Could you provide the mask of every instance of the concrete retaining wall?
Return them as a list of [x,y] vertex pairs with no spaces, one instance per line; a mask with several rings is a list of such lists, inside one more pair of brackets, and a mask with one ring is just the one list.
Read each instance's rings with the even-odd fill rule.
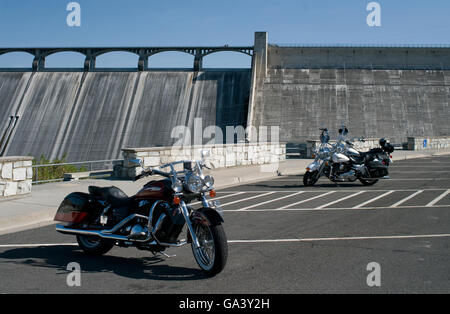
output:
[[32,167],[32,157],[0,157],[0,199],[2,198],[20,195],[25,195],[31,193],[32,183],[32,174],[33,176]]
[[143,169],[139,167],[136,168],[133,164],[129,162],[132,159],[142,159],[145,167],[155,167],[172,162],[186,160],[201,160],[201,150],[209,150],[212,155],[206,159],[211,162],[214,168],[226,168],[240,166],[276,164],[286,160],[286,143],[240,143],[232,145],[210,145],[186,147],[164,147],[142,148],[131,148],[123,149],[124,165],[115,167],[114,171],[116,177],[131,179],[141,173]]
[[410,150],[426,150],[445,149],[449,149],[450,147],[450,137],[425,138],[409,137],[408,140],[407,145],[407,149]]
[[268,73],[261,88],[257,93],[254,109],[252,126],[280,126],[280,141],[299,143],[318,136],[320,128],[326,127],[337,135],[337,131],[343,122],[348,126],[352,137],[378,138],[389,137],[393,143],[405,143],[408,136],[433,137],[446,136],[450,134],[450,109],[449,105],[450,93],[450,71],[402,70],[354,70],[332,69],[285,69],[279,70],[271,69]]

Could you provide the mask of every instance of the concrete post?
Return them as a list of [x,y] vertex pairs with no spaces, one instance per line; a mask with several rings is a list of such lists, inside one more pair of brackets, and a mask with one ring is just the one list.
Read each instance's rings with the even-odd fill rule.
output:
[[194,60],[194,71],[197,72],[202,70],[203,63],[202,65],[203,58],[200,49],[197,49],[196,52]]
[[43,57],[39,55],[36,55],[34,59],[32,65],[32,70],[35,71],[40,71],[44,69],[45,69],[45,57]]
[[144,71],[148,70],[148,56],[144,54],[144,52],[142,48],[139,52],[138,69],[138,71]]
[[86,56],[86,58],[84,64],[84,71],[91,71],[95,69],[96,59],[95,57],[90,56]]

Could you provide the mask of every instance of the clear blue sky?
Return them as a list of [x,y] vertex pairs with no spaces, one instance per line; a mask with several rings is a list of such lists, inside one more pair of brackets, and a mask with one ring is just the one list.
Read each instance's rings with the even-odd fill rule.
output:
[[[0,0],[0,47],[96,46],[143,46],[166,45],[170,46],[221,45],[253,45],[254,31],[268,31],[270,43],[333,44],[450,44],[450,0],[380,0],[382,19],[382,27],[372,28],[366,24],[367,15],[366,6],[371,0],[193,0],[77,0],[81,7],[81,27],[69,27],[66,23],[68,12],[65,7],[73,0]],[[210,56],[203,61],[207,67],[233,67],[250,66],[250,57],[233,53],[224,53]],[[193,56],[178,53],[166,53],[150,58],[150,66],[175,67],[192,66]],[[136,66],[137,56],[116,53],[101,57],[96,63],[100,66]],[[48,57],[47,66],[82,66],[83,57],[68,53]],[[0,66],[19,66],[24,59],[28,63],[31,57],[15,54],[0,57]]]

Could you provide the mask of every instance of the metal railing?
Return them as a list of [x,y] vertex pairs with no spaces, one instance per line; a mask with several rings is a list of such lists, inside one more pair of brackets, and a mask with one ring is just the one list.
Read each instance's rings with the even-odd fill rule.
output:
[[383,43],[377,44],[363,44],[341,43],[270,43],[269,45],[273,47],[288,48],[428,48],[445,49],[450,48],[450,44],[381,44]]
[[38,184],[62,181],[64,180],[64,173],[88,172],[113,170],[114,165],[118,164],[123,163],[123,159],[114,159],[110,160],[105,160],[89,161],[77,162],[59,163],[36,165],[32,165],[33,171],[33,175],[32,184]]

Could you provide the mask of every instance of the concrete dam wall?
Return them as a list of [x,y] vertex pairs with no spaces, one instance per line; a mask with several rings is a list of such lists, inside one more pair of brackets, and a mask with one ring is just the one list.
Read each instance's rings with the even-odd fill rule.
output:
[[176,126],[187,126],[192,130],[195,118],[201,118],[203,126],[217,125],[223,128],[229,126],[246,125],[251,75],[251,70],[226,70],[195,72],[184,71],[172,72],[11,72],[0,72],[0,112],[2,119],[0,123],[1,149],[4,156],[21,155],[31,155],[38,159],[42,155],[49,159],[60,158],[66,154],[66,161],[83,161],[121,158],[121,147],[143,147],[172,145],[176,139],[171,137],[172,129]]
[[259,77],[252,106],[251,124],[255,126],[280,126],[280,140],[295,143],[303,143],[308,139],[316,139],[319,135],[319,128],[328,127],[337,137],[337,129],[344,123],[349,126],[351,137],[389,137],[393,143],[404,143],[408,136],[450,136],[450,117],[450,49],[364,48],[310,48],[306,47],[292,48],[272,46],[268,45],[266,51],[266,74]]

